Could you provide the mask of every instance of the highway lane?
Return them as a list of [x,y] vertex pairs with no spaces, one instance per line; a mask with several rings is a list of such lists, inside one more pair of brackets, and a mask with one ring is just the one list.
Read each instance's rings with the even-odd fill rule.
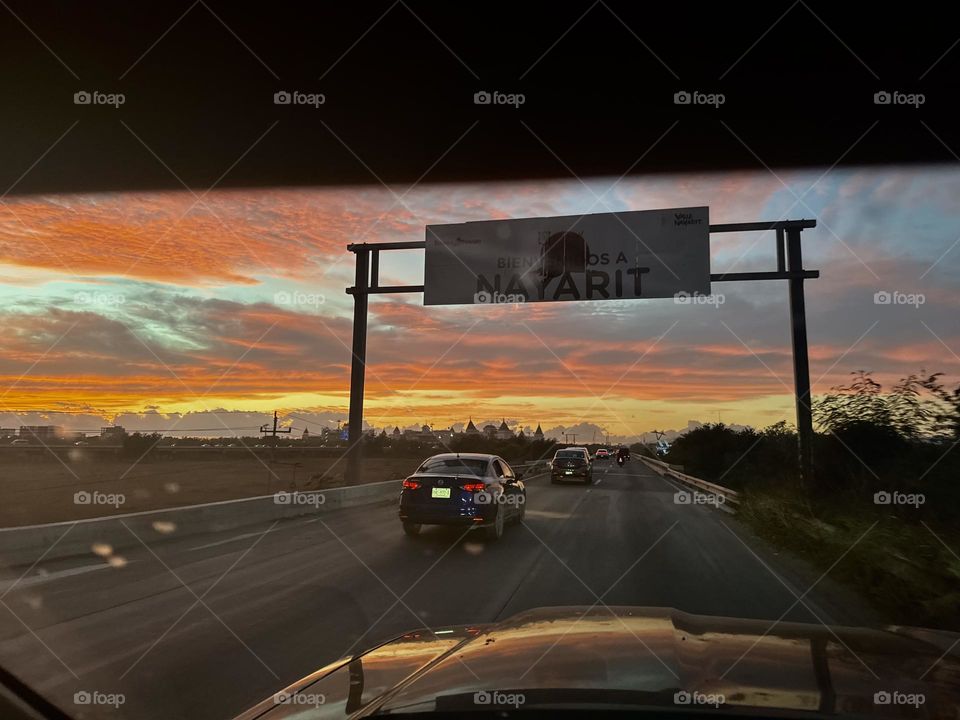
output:
[[[402,535],[394,502],[347,509],[316,517],[179,539],[123,553],[124,566],[104,569],[96,556],[40,564],[15,588],[9,585],[20,573],[8,572],[0,589],[0,662],[79,717],[166,718],[227,718],[329,661],[414,628],[495,621],[531,607],[566,604],[653,605],[706,614],[866,625],[866,609],[839,602],[820,582],[799,604],[796,600],[817,577],[803,574],[744,532],[732,516],[709,507],[675,503],[676,487],[635,460],[622,469],[612,463],[597,472],[595,485],[553,485],[543,476],[528,481],[527,521],[509,528],[500,542],[491,543],[454,529],[430,528],[413,540]],[[117,709],[72,704],[77,690],[125,694],[125,703]]]

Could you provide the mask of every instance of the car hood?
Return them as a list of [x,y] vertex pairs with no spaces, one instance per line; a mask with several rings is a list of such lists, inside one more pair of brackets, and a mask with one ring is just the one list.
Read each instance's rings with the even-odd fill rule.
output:
[[324,667],[243,714],[239,718],[341,718],[382,713],[560,708],[665,709],[689,712],[733,712],[744,715],[956,718],[960,702],[960,634],[901,627],[870,629],[692,615],[667,608],[619,607],[557,607],[531,610],[495,624],[441,628],[408,633],[360,655]]

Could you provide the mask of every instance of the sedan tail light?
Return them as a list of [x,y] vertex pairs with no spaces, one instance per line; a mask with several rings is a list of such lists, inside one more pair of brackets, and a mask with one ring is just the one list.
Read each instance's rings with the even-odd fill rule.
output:
[[483,491],[485,487],[484,483],[480,482],[478,483],[466,483],[462,485],[462,490],[469,492],[478,492]]
[[418,481],[409,479],[405,479],[402,484],[402,489],[408,489],[412,490],[417,489],[421,487],[421,483]]

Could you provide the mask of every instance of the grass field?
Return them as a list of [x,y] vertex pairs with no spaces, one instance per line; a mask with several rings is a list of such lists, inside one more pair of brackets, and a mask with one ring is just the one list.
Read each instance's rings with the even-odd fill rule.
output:
[[[102,516],[264,495],[284,490],[313,490],[343,486],[346,462],[330,458],[304,458],[274,462],[251,455],[236,458],[172,459],[134,463],[134,459],[85,457],[81,451],[62,461],[50,456],[33,458],[3,459],[0,463],[0,494],[5,500],[0,506],[0,528]],[[362,483],[402,478],[416,468],[421,458],[367,458],[364,463]],[[88,504],[78,503],[74,494],[85,492],[96,501]]]

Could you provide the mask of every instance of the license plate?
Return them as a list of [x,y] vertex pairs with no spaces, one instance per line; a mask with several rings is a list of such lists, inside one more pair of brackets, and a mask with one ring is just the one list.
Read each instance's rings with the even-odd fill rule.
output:
[[434,498],[451,498],[451,488],[443,488],[435,487],[432,488],[431,497]]
[[572,470],[565,470],[565,474],[570,475],[571,475],[575,472]]

